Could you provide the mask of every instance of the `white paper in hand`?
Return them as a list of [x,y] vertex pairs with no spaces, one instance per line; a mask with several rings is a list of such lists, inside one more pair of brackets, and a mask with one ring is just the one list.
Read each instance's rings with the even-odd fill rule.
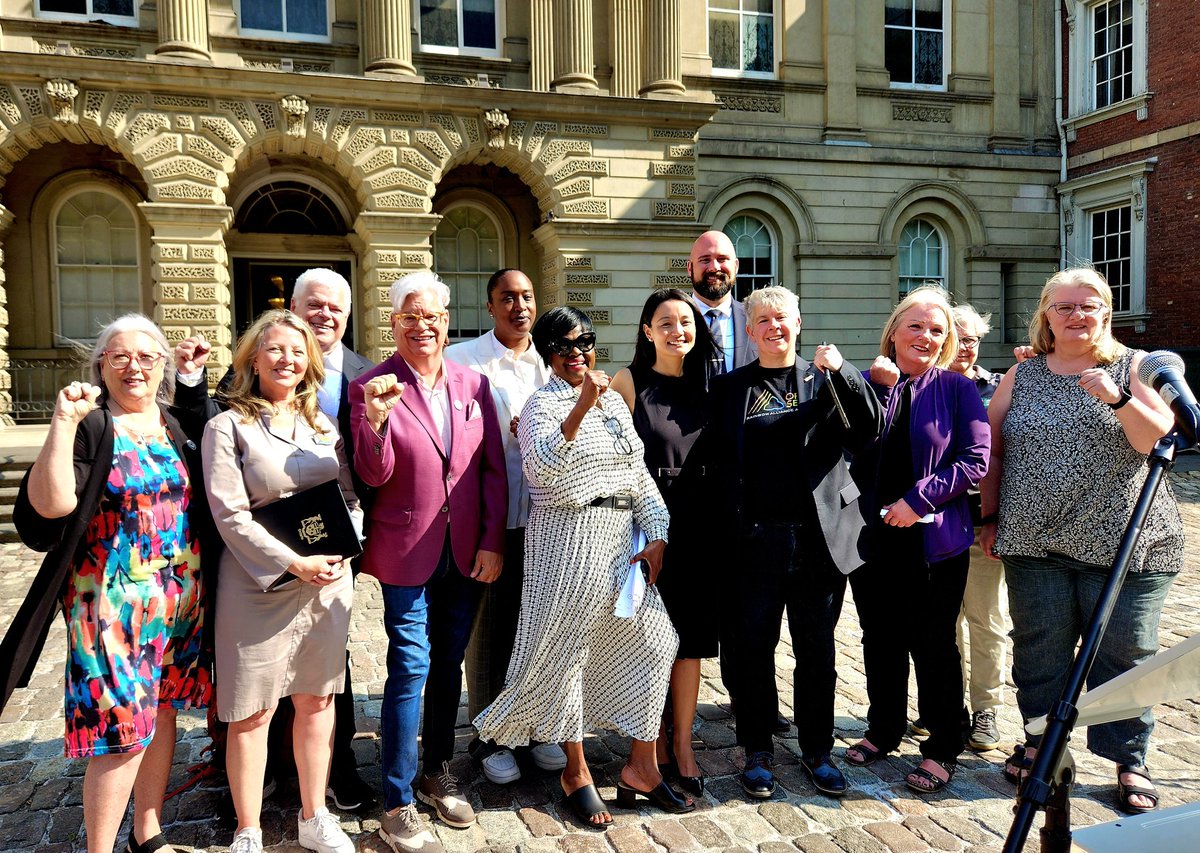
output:
[[[641,570],[640,564],[631,564],[614,606],[614,615],[619,618],[632,618],[640,606],[645,595],[646,583]],[[633,533],[633,546],[631,552],[631,557],[640,552],[646,547],[647,541],[645,535],[639,527],[635,526]]]

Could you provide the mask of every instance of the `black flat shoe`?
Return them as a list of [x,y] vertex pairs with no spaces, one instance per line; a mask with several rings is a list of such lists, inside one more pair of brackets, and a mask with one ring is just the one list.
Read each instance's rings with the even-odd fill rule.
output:
[[653,805],[665,812],[673,814],[687,813],[694,810],[695,804],[692,800],[679,796],[662,780],[656,787],[647,793],[633,788],[622,781],[618,780],[616,802],[619,808],[633,809],[637,807],[637,796],[644,797]]

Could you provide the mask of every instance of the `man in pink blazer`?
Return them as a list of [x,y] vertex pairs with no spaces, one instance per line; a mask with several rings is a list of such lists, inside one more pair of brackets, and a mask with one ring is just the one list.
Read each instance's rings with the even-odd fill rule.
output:
[[365,483],[376,488],[362,570],[380,580],[389,647],[382,713],[382,760],[385,806],[379,834],[397,851],[442,849],[430,831],[421,828],[413,802],[421,692],[424,687],[423,768],[415,796],[434,807],[441,819],[453,827],[469,827],[476,817],[447,767],[453,753],[463,657],[483,586],[501,574],[507,514],[507,479],[501,433],[487,379],[480,374],[442,358],[449,324],[449,289],[435,274],[423,272],[402,277],[391,287],[392,325],[397,353],[351,384],[351,418],[356,470]]

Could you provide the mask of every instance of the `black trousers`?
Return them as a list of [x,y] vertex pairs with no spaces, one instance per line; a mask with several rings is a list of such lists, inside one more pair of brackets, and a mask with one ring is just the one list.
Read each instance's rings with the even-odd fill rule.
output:
[[849,576],[863,634],[864,664],[869,702],[867,740],[884,753],[897,748],[908,727],[909,654],[915,667],[918,693],[918,714],[931,735],[920,745],[923,757],[953,763],[964,747],[961,725],[963,686],[956,632],[969,566],[969,551],[929,565],[913,547],[867,563]]
[[747,753],[774,751],[772,737],[778,710],[775,653],[786,608],[796,665],[793,675],[793,702],[799,745],[805,758],[818,758],[832,750],[836,680],[834,630],[842,609],[846,580],[824,555],[814,556],[824,548],[813,543],[813,535],[798,525],[756,524],[745,531],[742,552],[747,559],[730,585],[734,600],[732,631],[737,658],[736,705],[737,740]]

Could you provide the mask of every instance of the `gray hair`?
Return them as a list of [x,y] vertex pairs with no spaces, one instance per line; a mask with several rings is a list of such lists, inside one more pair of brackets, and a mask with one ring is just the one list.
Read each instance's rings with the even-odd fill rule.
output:
[[752,318],[756,311],[763,309],[786,312],[799,317],[799,303],[796,294],[782,286],[774,285],[755,290],[748,295],[744,302],[747,318]]
[[345,308],[350,309],[352,302],[352,288],[343,276],[331,269],[319,267],[307,270],[297,277],[294,286],[292,300],[293,304],[299,304],[306,295],[309,288],[316,283],[331,288],[339,290],[344,298]]
[[163,368],[163,377],[157,392],[157,399],[169,405],[174,401],[176,378],[176,371],[173,358],[173,350],[161,329],[146,316],[138,313],[128,313],[117,318],[102,329],[90,354],[88,363],[91,383],[101,388],[106,395],[108,390],[103,381],[102,366],[104,354],[113,338],[125,332],[140,332],[151,338],[164,357]]
[[420,293],[432,296],[438,301],[444,310],[449,308],[450,302],[450,289],[435,273],[428,271],[421,271],[405,275],[392,284],[389,293],[389,298],[393,311],[399,311],[408,297],[415,293]]
[[983,338],[991,331],[990,321],[992,316],[990,312],[982,315],[970,304],[960,304],[953,307],[953,318],[955,325],[968,333]]

